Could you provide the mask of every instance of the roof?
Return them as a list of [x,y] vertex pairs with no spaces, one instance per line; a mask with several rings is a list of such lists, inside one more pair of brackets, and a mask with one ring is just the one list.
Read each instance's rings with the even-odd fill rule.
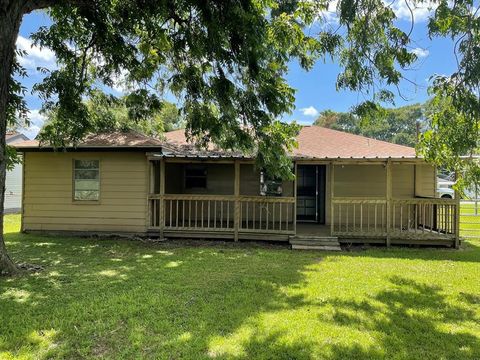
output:
[[[317,126],[303,126],[297,138],[298,144],[298,148],[294,150],[292,155],[296,159],[308,159],[359,158],[415,158],[416,154],[415,149],[411,147],[395,144],[349,133]],[[181,151],[184,150],[182,156],[189,157],[201,157],[211,155],[219,156],[238,155],[237,153],[227,152],[196,150],[187,140],[183,129],[164,133],[168,143],[173,144]],[[177,153],[170,156],[179,156]]]
[[[373,139],[358,135],[316,126],[303,126],[297,138],[298,148],[293,151],[292,156],[296,159],[383,159],[392,158],[396,159],[407,158],[416,158],[415,148]],[[207,149],[200,149],[193,144],[187,141],[184,129],[164,133],[165,141],[134,132],[122,132],[118,131],[87,136],[84,141],[72,148],[87,149],[141,149],[162,150],[158,156],[173,157],[196,158],[248,158],[250,157],[239,152],[227,151],[216,148],[212,145]],[[19,143],[15,145],[19,150],[29,150],[40,149],[53,150],[51,146],[40,145],[36,139]]]
[[[70,146],[67,148],[86,148],[84,149],[92,148],[96,149],[101,148],[125,148],[123,149],[138,148],[142,149],[147,148],[160,148],[165,144],[161,140],[132,131],[126,132],[114,131],[109,133],[93,134],[89,135],[80,143],[75,146]],[[35,149],[52,149],[53,147],[49,145],[42,144],[37,140],[28,140],[14,145],[20,150]]]
[[185,133],[185,129],[180,129],[164,133],[164,136],[169,147],[169,149],[164,149],[161,154],[166,157],[203,158],[250,158],[241,152],[230,151],[217,148],[213,144],[209,144],[208,149],[201,149],[193,144],[188,142]]
[[14,131],[7,131],[6,134],[6,143],[8,144],[12,144],[17,142],[24,141],[28,140],[28,139],[24,134]]
[[301,130],[297,138],[298,144],[298,148],[294,150],[293,155],[296,158],[318,159],[321,158],[412,158],[416,156],[416,152],[414,148],[378,140],[363,136],[317,126],[304,126]]

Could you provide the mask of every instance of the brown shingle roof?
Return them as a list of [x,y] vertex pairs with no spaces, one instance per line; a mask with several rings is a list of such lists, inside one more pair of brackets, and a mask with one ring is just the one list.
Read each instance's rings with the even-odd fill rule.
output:
[[201,158],[217,158],[221,157],[236,158],[245,158],[246,156],[240,152],[237,152],[219,149],[212,144],[209,144],[208,149],[200,149],[193,144],[189,143],[186,138],[184,129],[181,129],[163,133],[166,140],[166,145],[170,149],[164,149],[163,154],[168,157],[186,157],[190,158],[194,157]]
[[416,153],[414,148],[373,139],[366,137],[321,127],[317,126],[305,126],[301,130],[297,139],[299,147],[293,151],[294,158],[390,158],[415,157]]
[[[100,148],[104,147],[109,148],[147,148],[149,147],[158,148],[163,146],[164,142],[158,139],[144,135],[134,131],[126,132],[115,131],[110,133],[94,134],[88,135],[83,141],[76,146],[78,148]],[[19,149],[36,148],[52,148],[48,145],[40,144],[38,140],[28,140],[14,145]]]
[[[416,153],[414,148],[373,139],[340,131],[330,129],[317,126],[303,126],[297,138],[298,144],[298,148],[294,150],[292,154],[294,158],[316,159],[333,158],[392,158],[415,157]],[[183,130],[177,130],[163,134],[169,143],[175,144],[179,148],[192,145],[188,144]]]
[[[297,159],[370,158],[412,158],[416,156],[414,148],[390,143],[344,132],[316,126],[304,126],[297,137],[298,143],[298,148],[294,150],[292,156]],[[214,148],[213,146],[207,150],[202,150],[187,142],[184,129],[164,133],[166,141],[164,141],[135,132],[114,132],[87,136],[83,142],[77,145],[77,148],[119,148],[132,149],[139,148],[162,149],[163,156],[182,157],[245,157],[244,154]],[[31,140],[15,144],[18,149],[52,148],[47,146],[39,146],[39,141]]]

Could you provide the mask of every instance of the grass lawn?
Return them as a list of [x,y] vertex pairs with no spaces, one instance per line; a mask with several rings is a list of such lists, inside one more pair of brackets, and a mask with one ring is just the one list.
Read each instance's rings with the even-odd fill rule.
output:
[[462,203],[460,210],[461,216],[461,220],[460,227],[461,235],[469,237],[475,237],[480,239],[480,216],[475,216],[480,214],[480,203],[477,203],[476,210],[474,203]]
[[0,278],[0,359],[88,358],[235,359],[480,359],[480,240],[464,244],[462,250],[399,248],[337,253],[291,251],[281,246],[261,246],[253,244],[205,243],[195,246],[178,243],[148,244],[130,241],[47,237],[19,234],[19,217],[10,215],[6,217],[6,244],[17,261],[44,264],[45,271],[13,279]]

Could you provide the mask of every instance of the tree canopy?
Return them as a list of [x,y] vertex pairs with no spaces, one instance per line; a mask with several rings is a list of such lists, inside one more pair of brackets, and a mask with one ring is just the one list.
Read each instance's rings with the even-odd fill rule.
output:
[[[100,133],[118,130],[122,131],[135,130],[147,135],[161,138],[163,133],[184,127],[184,122],[176,105],[167,101],[163,101],[146,107],[134,97],[124,96],[119,98],[99,92],[94,92],[91,96],[85,103],[87,109],[90,117],[88,124],[90,133]],[[47,114],[47,119],[37,138],[42,141],[48,141],[53,137],[64,138],[68,138],[69,127],[64,128],[64,125],[70,125],[59,121],[56,113],[53,111]]]
[[330,110],[322,111],[313,124],[325,127],[344,131],[398,144],[415,147],[418,141],[417,136],[417,122],[420,130],[425,131],[428,126],[425,116],[425,111],[426,105],[416,104],[395,108],[390,108],[375,112],[374,116],[364,117],[362,118],[351,112],[337,112]]

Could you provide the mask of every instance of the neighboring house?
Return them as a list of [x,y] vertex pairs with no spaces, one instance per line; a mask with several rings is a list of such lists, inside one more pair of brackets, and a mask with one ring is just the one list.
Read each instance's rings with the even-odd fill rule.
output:
[[[21,208],[22,198],[22,164],[18,164],[11,170],[7,171],[6,178],[6,186],[4,208],[6,213],[19,212]],[[20,133],[16,132],[6,132],[6,145],[12,145],[16,143],[28,140],[26,136]]]
[[22,227],[23,231],[118,233],[140,234],[163,237],[244,239],[289,241],[297,248],[316,246],[336,246],[340,243],[410,244],[458,246],[458,204],[456,200],[436,198],[436,169],[417,156],[412,148],[315,126],[304,126],[298,137],[299,146],[292,155],[296,180],[283,182],[270,179],[255,167],[255,160],[240,153],[220,151],[215,149],[199,150],[186,142],[183,130],[166,133],[166,140],[162,141],[134,133],[115,133],[90,136],[77,147],[56,152],[50,147],[29,141],[16,145],[24,154],[25,181]]

